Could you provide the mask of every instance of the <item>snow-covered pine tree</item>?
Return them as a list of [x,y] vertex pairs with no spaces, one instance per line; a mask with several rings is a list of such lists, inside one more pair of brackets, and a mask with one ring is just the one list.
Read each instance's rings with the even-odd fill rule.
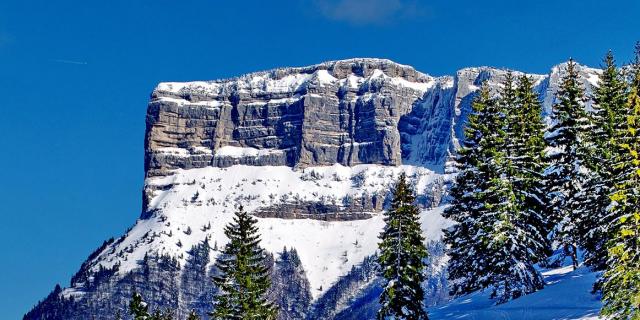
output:
[[152,314],[150,314],[148,308],[148,304],[145,302],[140,294],[134,291],[132,298],[129,303],[129,313],[133,318],[133,320],[174,320],[170,310],[166,310],[164,313],[157,310]]
[[625,128],[620,128],[621,132],[616,135],[620,147],[625,151],[614,158],[614,165],[617,173],[615,191],[611,198],[611,211],[613,216],[618,218],[612,226],[612,238],[607,242],[608,252],[607,266],[603,278],[603,304],[602,314],[613,320],[640,319],[640,169],[640,44],[636,44],[636,58],[632,66],[633,75],[626,111],[627,115]]
[[[522,132],[529,124],[524,124],[525,111],[518,106],[520,99],[512,73],[507,71],[497,104],[489,105],[487,120],[479,147],[486,153],[488,161],[481,164],[480,169],[488,179],[481,184],[480,192],[483,203],[483,211],[477,222],[486,232],[483,237],[475,240],[482,244],[485,255],[478,259],[484,259],[486,265],[484,275],[491,287],[491,297],[496,299],[498,303],[503,303],[540,289],[544,286],[543,278],[534,266],[540,259],[546,257],[546,244],[544,231],[545,222],[538,209],[536,195],[539,192],[531,193],[536,186],[531,183],[530,168],[536,168],[537,164],[526,161],[531,143],[529,135],[535,132]],[[526,108],[536,108],[530,105]],[[525,185],[531,189],[525,190]]]
[[257,220],[244,211],[243,207],[239,206],[231,223],[226,226],[224,231],[229,240],[220,256],[216,262],[216,266],[220,273],[213,278],[220,291],[215,298],[214,310],[208,314],[214,319],[275,319],[278,311],[266,298],[267,291],[270,287],[269,270],[266,264],[267,253],[260,247],[260,236],[257,225]]
[[484,120],[480,127],[481,138],[478,143],[478,148],[481,152],[481,160],[478,164],[478,171],[481,178],[475,188],[475,197],[480,200],[481,204],[472,223],[477,231],[473,236],[473,241],[477,242],[477,254],[472,258],[475,266],[479,266],[482,273],[478,281],[482,288],[491,287],[491,298],[497,298],[499,304],[511,298],[511,288],[507,283],[510,266],[507,261],[511,247],[507,242],[512,242],[510,236],[513,225],[510,221],[516,209],[513,202],[514,195],[512,185],[505,174],[507,170],[505,148],[505,113],[503,109],[504,102],[492,99],[486,104]]
[[420,211],[415,204],[415,197],[404,173],[399,178],[395,186],[391,208],[385,214],[385,227],[380,236],[378,263],[379,262],[381,273],[385,280],[383,291],[380,296],[380,303],[381,307],[376,317],[381,320],[391,319],[398,320],[424,320],[429,319],[424,305],[424,291],[421,285],[424,280],[424,261],[427,257],[427,252],[422,234],[419,218]]
[[272,277],[273,281],[269,294],[269,300],[274,302],[279,308],[278,320],[290,320],[307,319],[310,305],[312,300],[311,287],[307,279],[299,256],[295,247],[289,250],[285,247],[276,261]]
[[520,235],[522,243],[531,254],[525,259],[534,264],[545,260],[550,253],[550,244],[547,238],[549,231],[549,224],[547,214],[545,210],[545,197],[542,179],[545,167],[544,152],[546,145],[544,138],[544,126],[541,115],[542,107],[538,96],[534,91],[532,79],[525,75],[519,76],[517,83],[509,71],[504,79],[500,100],[505,117],[504,138],[505,144],[504,149],[506,157],[504,165],[506,178],[512,185],[516,210],[511,220]]
[[571,58],[566,65],[566,72],[555,98],[560,102],[554,105],[551,117],[553,122],[545,136],[550,147],[547,153],[549,165],[545,171],[545,188],[550,198],[549,205],[550,215],[555,226],[552,232],[552,238],[557,246],[563,249],[565,257],[570,257],[574,268],[578,266],[577,248],[580,238],[578,226],[582,223],[580,219],[584,216],[581,211],[586,197],[583,188],[587,175],[585,167],[589,157],[589,152],[585,137],[586,133],[590,128],[589,120],[584,105],[585,100],[584,91],[580,82],[577,65]]
[[507,141],[515,140],[511,148],[511,163],[515,166],[513,183],[516,193],[516,200],[520,209],[520,227],[524,230],[528,240],[527,246],[532,252],[531,262],[536,263],[546,260],[551,252],[551,245],[548,240],[548,236],[550,227],[549,214],[546,210],[547,196],[545,192],[543,175],[547,165],[544,155],[546,144],[544,137],[544,123],[542,117],[542,106],[538,95],[534,90],[534,84],[531,78],[522,74],[518,79],[516,94],[516,106],[515,117],[508,111],[509,116],[508,123],[518,122],[520,124],[514,126],[514,130],[508,128]]
[[507,70],[504,77],[497,102],[504,118],[503,121],[503,135],[502,140],[504,143],[504,152],[505,160],[503,165],[506,178],[512,183],[517,180],[517,169],[514,163],[520,160],[518,153],[525,148],[522,141],[524,137],[522,131],[524,128],[524,124],[522,120],[522,111],[517,105],[518,99],[515,80],[512,71]]
[[592,98],[592,110],[589,114],[591,129],[587,130],[588,140],[591,145],[589,160],[586,164],[591,171],[584,186],[585,200],[582,204],[579,232],[581,237],[580,246],[585,249],[585,263],[596,270],[603,270],[606,265],[607,250],[606,243],[610,236],[610,226],[619,217],[614,217],[608,209],[611,194],[614,192],[616,172],[614,162],[615,155],[621,151],[617,142],[618,138],[616,135],[626,130],[625,112],[627,93],[627,84],[616,65],[613,54],[610,50],[603,60],[603,70]]
[[488,105],[496,103],[490,96],[490,92],[487,84],[483,83],[478,94],[472,104],[472,111],[468,118],[464,131],[465,137],[457,153],[455,161],[457,172],[455,182],[450,191],[450,206],[445,209],[443,216],[457,223],[444,232],[444,241],[448,247],[447,252],[450,258],[448,266],[448,276],[451,286],[450,294],[457,296],[467,294],[488,286],[485,276],[486,263],[478,259],[483,256],[483,250],[476,238],[486,231],[476,222],[482,213],[482,203],[478,193],[480,185],[486,178],[480,170],[480,164],[488,161],[479,146],[482,137],[483,127],[486,122]]
[[148,307],[147,303],[143,301],[142,297],[138,292],[134,292],[131,300],[129,304],[129,312],[132,317],[133,315],[133,320],[149,320],[150,316],[148,311]]
[[452,282],[452,294],[459,295],[490,287],[494,298],[501,303],[541,289],[544,284],[542,277],[533,265],[547,257],[549,244],[546,239],[547,223],[543,212],[541,187],[539,181],[544,166],[542,159],[544,144],[542,136],[541,107],[533,90],[533,83],[527,78],[520,79],[516,87],[513,75],[508,71],[498,100],[492,99],[487,85],[483,84],[479,94],[473,104],[473,111],[465,129],[466,138],[457,158],[459,172],[451,194],[451,206],[445,210],[445,216],[457,222],[451,229],[445,231],[445,241],[449,247],[448,253],[450,257],[449,277]]

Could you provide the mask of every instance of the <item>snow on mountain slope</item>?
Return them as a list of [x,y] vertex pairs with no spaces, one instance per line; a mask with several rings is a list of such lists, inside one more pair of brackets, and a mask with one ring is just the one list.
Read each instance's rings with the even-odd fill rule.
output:
[[[231,87],[256,94],[277,93],[289,93],[297,91],[311,82],[323,84],[330,84],[338,81],[341,86],[352,87],[357,87],[364,82],[369,83],[376,81],[373,79],[389,80],[401,85],[423,92],[433,85],[435,78],[415,71],[411,66],[399,64],[387,59],[367,58],[355,58],[336,61],[330,61],[306,67],[298,67],[280,68],[272,70],[254,72],[232,78],[207,81],[175,82],[162,82],[156,87],[156,91],[165,93],[182,94],[187,93],[191,94],[195,93],[203,95],[209,98],[214,98],[225,94]],[[350,67],[364,62],[376,65],[375,69],[368,75],[364,75],[364,72],[354,74]],[[391,73],[415,73],[413,81],[406,80],[401,76],[388,76],[381,68],[390,66],[401,71]],[[340,68],[345,70],[331,70],[340,73],[334,76],[326,70],[330,68]],[[352,72],[345,77],[343,72]]]
[[[118,271],[122,276],[137,267],[137,262],[150,252],[177,257],[180,263],[184,264],[186,258],[185,251],[208,237],[211,243],[220,248],[228,241],[222,230],[231,220],[236,206],[242,204],[249,213],[265,205],[272,206],[313,200],[344,205],[346,199],[357,199],[364,194],[385,194],[401,172],[407,173],[419,194],[429,193],[439,175],[425,168],[406,166],[393,167],[376,165],[313,167],[298,171],[286,166],[276,167],[266,166],[258,167],[239,165],[226,168],[211,167],[177,171],[171,176],[148,178],[145,184],[157,186],[149,206],[155,213],[152,218],[139,221],[123,240],[105,249],[96,259],[92,269],[96,271],[119,264]],[[284,247],[297,249],[316,297],[328,289],[332,283],[366,257],[374,254],[377,248],[378,236],[384,224],[381,212],[370,212],[370,218],[347,221],[326,221],[314,219],[299,219],[259,218],[263,246],[270,252],[280,252]],[[423,227],[428,240],[437,240],[441,235],[441,229],[450,225],[440,214],[441,208],[422,211]],[[217,251],[210,258],[214,261]]]
[[593,284],[597,278],[597,274],[589,271],[586,267],[580,267],[574,272],[569,265],[561,268],[548,270],[543,272],[547,286],[542,290],[522,297],[500,305],[495,305],[494,301],[490,300],[488,292],[480,292],[460,297],[441,306],[434,307],[429,310],[430,320],[448,319],[493,320],[497,319],[528,320],[543,319],[548,320],[591,319],[589,320],[602,319],[598,316],[601,305],[599,296],[591,294]]

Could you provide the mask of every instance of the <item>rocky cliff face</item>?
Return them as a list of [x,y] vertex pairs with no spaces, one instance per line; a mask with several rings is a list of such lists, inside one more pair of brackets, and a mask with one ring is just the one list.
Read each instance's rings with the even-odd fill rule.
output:
[[400,117],[410,111],[428,89],[436,85],[436,80],[409,67],[396,64],[388,60],[368,59],[355,59],[327,63],[305,68],[290,68],[250,74],[230,80],[184,83],[161,83],[153,93],[147,116],[147,171],[150,176],[166,174],[170,169],[212,166],[224,167],[238,164],[255,165],[283,165],[298,167],[335,164],[352,165],[366,163],[397,165],[401,164],[400,135],[397,129]]
[[[145,162],[147,177],[163,176],[178,168],[227,167],[234,165],[307,167],[340,164],[347,166],[362,164],[401,165],[403,154],[409,157],[413,136],[427,132],[432,135],[422,147],[433,146],[420,154],[418,162],[438,164],[447,153],[446,134],[449,129],[445,123],[439,128],[419,128],[424,116],[432,118],[444,109],[438,103],[449,104],[452,82],[449,77],[434,78],[416,71],[411,67],[380,59],[354,59],[326,63],[304,68],[289,68],[249,74],[234,79],[206,82],[176,83],[161,83],[154,91],[148,108]],[[149,198],[145,197],[145,211]]]
[[[453,76],[433,77],[388,60],[376,59],[352,59],[299,68],[287,68],[249,74],[232,79],[190,83],[160,83],[152,94],[147,113],[145,165],[146,174],[142,218],[122,237],[108,241],[88,258],[66,288],[57,288],[26,315],[24,319],[111,319],[118,309],[125,316],[126,303],[134,290],[141,292],[147,301],[159,308],[170,307],[180,319],[192,309],[203,315],[209,310],[215,289],[209,280],[220,247],[226,243],[222,228],[231,220],[235,204],[241,204],[258,217],[264,247],[274,255],[273,279],[278,285],[270,295],[281,307],[282,319],[352,319],[365,317],[375,310],[379,283],[371,256],[375,254],[378,235],[384,223],[380,212],[388,207],[390,186],[400,173],[406,173],[416,188],[425,238],[430,242],[434,263],[425,286],[429,293],[428,304],[446,300],[445,260],[439,242],[441,230],[450,224],[440,215],[452,175],[448,169],[448,159],[458,146],[473,97],[484,80],[496,93],[505,71],[487,67],[462,69]],[[554,102],[554,94],[564,70],[562,64],[553,68],[549,75],[532,75],[547,115]],[[588,92],[597,79],[598,70],[581,67],[581,75]],[[283,255],[285,247],[296,252],[295,257]]]

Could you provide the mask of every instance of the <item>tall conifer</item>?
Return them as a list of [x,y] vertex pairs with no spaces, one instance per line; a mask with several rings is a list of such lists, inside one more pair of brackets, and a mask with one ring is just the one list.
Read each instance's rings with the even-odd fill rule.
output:
[[[482,241],[486,255],[481,258],[488,262],[485,276],[488,280],[492,289],[491,296],[501,303],[541,289],[544,284],[542,277],[533,265],[546,256],[545,221],[539,210],[538,199],[536,195],[540,193],[532,182],[535,177],[535,169],[540,173],[539,163],[534,162],[540,158],[535,157],[531,141],[535,141],[536,133],[524,131],[534,124],[526,123],[523,118],[529,118],[524,108],[535,109],[535,105],[521,106],[520,102],[534,103],[525,94],[535,99],[535,95],[517,89],[512,72],[506,72],[496,109],[488,108],[489,115],[484,138],[480,145],[488,153],[488,161],[481,166],[489,178],[482,186],[483,212],[478,222],[484,228],[489,231]],[[530,86],[525,83],[527,90],[531,90]]]
[[611,214],[617,218],[612,225],[612,238],[607,242],[608,252],[607,266],[603,278],[603,305],[602,313],[610,319],[640,319],[640,193],[640,44],[636,44],[636,57],[632,67],[632,75],[630,92],[627,99],[626,118],[626,124],[617,135],[619,147],[624,151],[614,158],[614,166],[617,174],[614,194],[611,197]]
[[487,264],[477,259],[484,251],[475,237],[480,235],[485,231],[477,222],[482,210],[482,200],[478,191],[480,183],[487,178],[480,170],[480,164],[487,160],[479,146],[480,142],[483,137],[483,127],[486,122],[487,106],[496,102],[491,98],[488,86],[484,82],[472,104],[472,111],[468,118],[464,131],[465,137],[457,154],[455,163],[457,171],[455,182],[450,191],[450,206],[445,209],[443,216],[457,223],[444,232],[444,240],[448,247],[448,254],[450,258],[448,266],[448,274],[451,285],[451,294],[456,296],[470,293],[485,287],[488,285],[483,277]]
[[618,135],[624,133],[626,125],[625,113],[627,93],[627,85],[616,65],[612,52],[610,50],[603,60],[604,64],[603,70],[593,95],[592,111],[589,115],[591,125],[590,129],[586,131],[589,143],[591,143],[589,160],[586,164],[590,170],[583,191],[586,197],[582,204],[579,232],[581,236],[580,244],[585,250],[585,263],[597,270],[602,270],[606,265],[606,243],[610,235],[610,228],[617,219],[608,208],[611,202],[610,197],[615,190],[616,178],[615,159],[617,154],[622,151],[618,145]]
[[258,233],[257,220],[251,216],[240,206],[235,213],[233,221],[226,226],[224,231],[229,240],[217,261],[216,266],[220,273],[214,277],[214,281],[220,290],[215,300],[214,309],[209,315],[214,319],[276,319],[277,309],[265,297],[270,286],[269,271],[266,265],[266,253],[260,246],[260,234]]
[[[528,80],[522,80],[522,88],[516,86],[513,75],[508,71],[498,100],[492,99],[486,82],[482,87],[473,105],[473,111],[465,131],[466,139],[457,159],[460,169],[452,193],[452,204],[445,212],[446,217],[458,223],[445,232],[445,241],[449,246],[449,276],[452,281],[452,294],[459,295],[486,288],[491,288],[491,296],[501,303],[538,290],[545,284],[533,264],[546,257],[548,245],[545,238],[546,222],[540,214],[539,186],[533,182],[540,175],[542,168],[540,161],[542,149],[541,132],[526,132],[533,127],[540,131],[541,123],[525,123],[524,119],[540,121],[540,106]],[[538,112],[537,118],[526,114],[525,110],[532,113]]]
[[424,291],[421,285],[424,280],[424,261],[427,257],[427,252],[421,230],[419,218],[420,211],[415,204],[415,197],[404,173],[399,178],[395,186],[391,208],[385,214],[385,227],[380,237],[378,261],[381,269],[381,273],[385,280],[385,285],[380,297],[381,307],[377,315],[377,319],[412,320],[424,320],[429,319],[424,305]]
[[[543,183],[543,176],[546,165],[544,154],[546,146],[544,138],[544,124],[542,118],[542,107],[538,95],[534,91],[534,85],[532,79],[524,74],[518,78],[515,90],[515,101],[504,106],[507,115],[505,127],[505,148],[507,155],[507,177],[512,183],[515,195],[514,199],[517,210],[514,217],[514,221],[522,237],[523,244],[531,254],[530,263],[537,263],[546,259],[550,252],[550,244],[547,238],[549,232],[550,224],[546,210],[546,196]],[[507,77],[505,81],[505,90],[513,85],[509,84],[512,80]],[[502,100],[511,99],[508,95],[503,94]]]
[[578,267],[577,247],[580,240],[580,233],[579,226],[584,216],[581,211],[585,200],[585,193],[581,192],[587,178],[584,170],[589,158],[589,151],[585,138],[590,126],[584,103],[585,101],[584,90],[579,80],[578,66],[571,58],[566,65],[566,73],[563,78],[556,96],[558,103],[554,105],[552,116],[553,124],[545,136],[550,148],[547,155],[550,164],[545,173],[545,187],[550,196],[549,210],[555,226],[552,235],[558,247],[562,248],[565,256],[570,257],[574,268]]

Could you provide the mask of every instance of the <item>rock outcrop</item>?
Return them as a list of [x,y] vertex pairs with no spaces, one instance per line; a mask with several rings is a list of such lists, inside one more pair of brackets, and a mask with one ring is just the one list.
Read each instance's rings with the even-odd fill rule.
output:
[[381,59],[354,59],[326,63],[304,68],[290,68],[254,73],[228,80],[184,83],[161,83],[153,92],[147,115],[146,164],[148,176],[162,175],[175,168],[187,169],[208,166],[226,167],[237,164],[256,165],[282,165],[301,167],[339,163],[347,166],[364,163],[395,165],[401,164],[400,135],[397,127],[401,117],[410,112],[428,90],[439,83],[436,79],[416,71],[412,68]]

